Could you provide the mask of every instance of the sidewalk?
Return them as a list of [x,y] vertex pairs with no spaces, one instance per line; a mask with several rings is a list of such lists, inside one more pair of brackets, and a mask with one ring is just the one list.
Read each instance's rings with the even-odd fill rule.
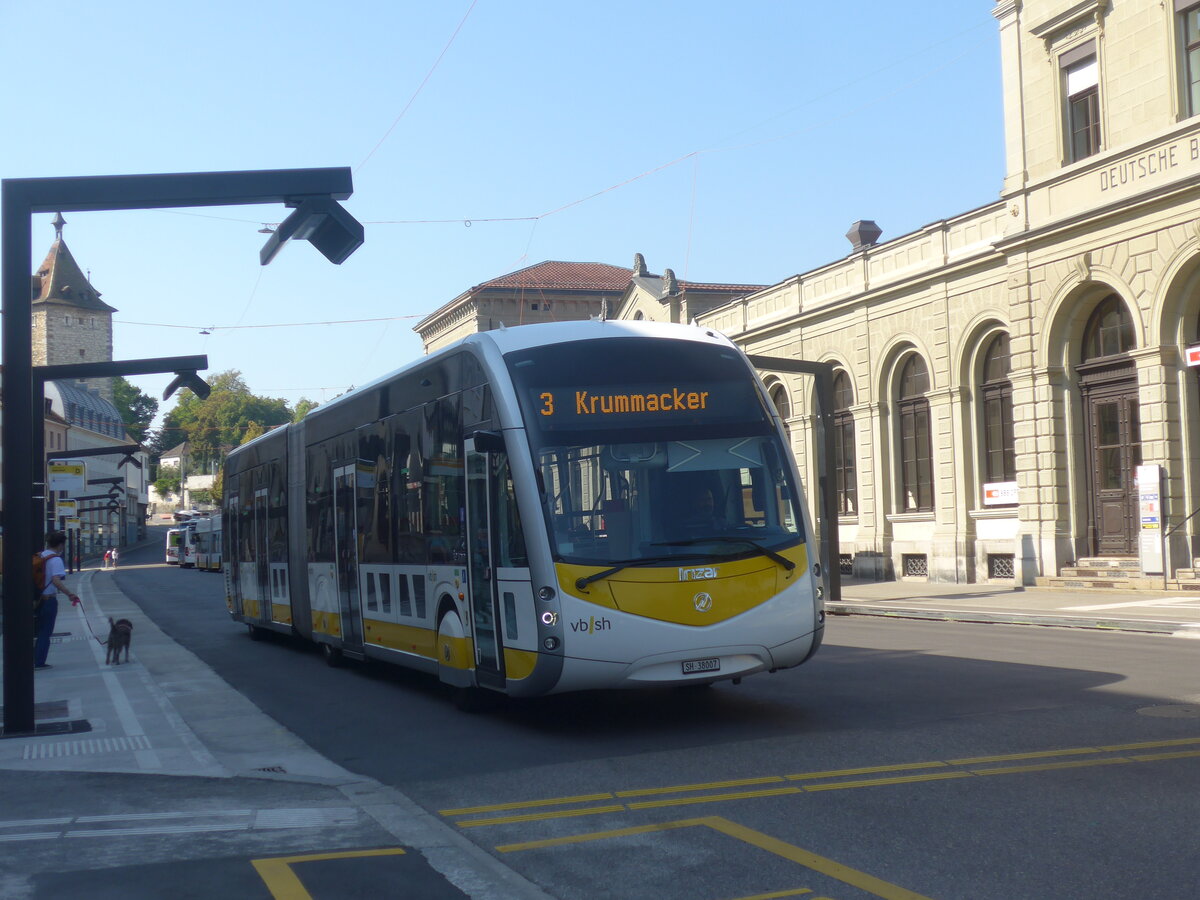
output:
[[966,622],[1050,626],[1171,635],[1179,637],[1200,638],[1200,594],[1173,592],[1076,591],[1053,588],[1015,588],[999,585],[929,583],[921,581],[873,582],[843,577],[840,601],[825,604],[831,615],[861,615]]
[[[333,764],[262,712],[190,652],[166,635],[117,586],[107,570],[87,566],[71,579],[83,602],[79,608],[62,601],[46,669],[35,671],[35,735],[0,738],[0,782],[9,786],[0,823],[0,843],[63,839],[112,830],[117,819],[136,825],[136,811],[153,808],[149,792],[164,789],[146,775],[185,776],[183,789],[178,778],[171,780],[172,813],[147,813],[143,818],[172,817],[166,831],[193,828],[205,831],[225,829],[266,841],[288,827],[325,829],[329,840],[348,840],[370,829],[376,846],[381,839],[419,852],[443,877],[444,890],[431,890],[429,897],[456,896],[452,883],[472,897],[546,899],[544,894],[396,790]],[[54,778],[70,785],[74,773],[113,773],[100,804],[90,795],[87,808],[69,805],[65,818],[46,819],[45,793],[29,795],[13,787],[12,776]],[[109,616],[133,622],[130,663],[105,665],[106,648],[93,635],[106,640]],[[226,817],[213,826],[215,796],[231,793],[242,798],[239,809],[219,812]]]

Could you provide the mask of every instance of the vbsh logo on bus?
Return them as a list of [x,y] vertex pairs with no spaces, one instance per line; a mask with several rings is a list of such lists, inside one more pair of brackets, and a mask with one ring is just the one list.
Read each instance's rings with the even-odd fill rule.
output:
[[570,626],[573,632],[590,634],[600,631],[612,630],[612,622],[606,618],[602,618],[598,620],[593,616],[588,619],[581,619],[575,622],[571,622]]

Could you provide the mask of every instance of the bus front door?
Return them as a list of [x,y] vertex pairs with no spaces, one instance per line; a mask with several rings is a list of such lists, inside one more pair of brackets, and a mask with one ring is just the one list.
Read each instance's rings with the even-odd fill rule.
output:
[[363,652],[363,634],[362,613],[359,595],[359,563],[356,506],[356,464],[336,467],[333,472],[336,572],[343,650],[359,654]]
[[491,517],[492,478],[488,453],[476,449],[476,440],[469,438],[465,443],[467,529],[468,579],[470,594],[470,628],[475,650],[476,680],[479,685],[500,688],[506,686],[501,646],[495,572],[493,557]]

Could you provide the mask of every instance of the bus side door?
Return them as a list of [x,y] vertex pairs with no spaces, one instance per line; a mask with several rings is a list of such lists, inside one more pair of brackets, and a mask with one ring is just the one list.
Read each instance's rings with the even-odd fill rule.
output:
[[359,586],[359,567],[356,483],[356,463],[334,467],[333,479],[335,566],[343,649],[360,654],[363,650],[363,628]]
[[467,478],[467,531],[471,624],[476,660],[476,680],[482,686],[503,688],[510,677],[524,677],[525,672],[509,672],[506,650],[520,644],[519,635],[531,638],[536,634],[532,590],[523,534],[517,517],[508,458],[499,435],[466,439],[465,458]]

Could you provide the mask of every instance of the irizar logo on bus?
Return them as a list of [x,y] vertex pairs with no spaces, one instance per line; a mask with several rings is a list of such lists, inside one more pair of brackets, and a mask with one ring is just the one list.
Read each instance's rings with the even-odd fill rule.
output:
[[581,619],[576,622],[571,622],[570,627],[573,632],[590,634],[600,631],[612,630],[612,623],[606,618],[602,618],[598,620],[593,616],[588,619]]
[[683,568],[679,568],[679,581],[683,582],[690,581],[714,579],[718,577],[718,571],[716,566],[709,566],[707,567]]

